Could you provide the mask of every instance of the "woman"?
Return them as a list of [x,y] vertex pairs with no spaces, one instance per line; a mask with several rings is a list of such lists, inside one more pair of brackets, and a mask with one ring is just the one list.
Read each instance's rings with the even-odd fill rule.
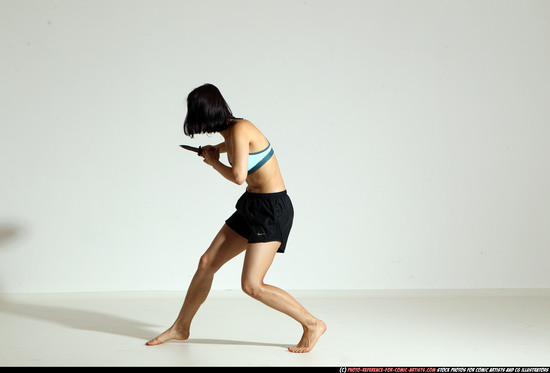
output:
[[[206,164],[210,165],[226,179],[239,185],[247,183],[246,191],[238,201],[236,207],[237,211],[228,219],[200,259],[197,270],[188,289],[182,308],[174,324],[162,334],[146,343],[148,345],[158,345],[168,340],[185,340],[189,338],[191,321],[208,294],[212,284],[214,274],[228,261],[245,250],[245,255],[241,281],[243,292],[298,321],[303,327],[303,337],[296,346],[290,347],[289,351],[298,353],[309,352],[326,329],[324,322],[316,318],[286,292],[276,287],[264,284],[263,280],[277,252],[284,253],[293,218],[293,208],[286,191],[276,158],[269,142],[251,122],[234,117],[219,90],[210,83],[197,88],[190,93],[187,100],[188,111],[184,124],[184,133],[191,137],[198,133],[220,133],[226,141],[214,146],[205,146],[200,154]],[[230,168],[219,161],[219,153],[227,153]]]

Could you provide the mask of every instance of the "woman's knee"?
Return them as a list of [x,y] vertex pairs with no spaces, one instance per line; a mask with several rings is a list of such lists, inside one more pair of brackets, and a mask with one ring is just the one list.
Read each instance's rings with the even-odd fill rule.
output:
[[198,266],[197,271],[199,273],[203,274],[210,275],[214,274],[217,270],[213,262],[214,262],[212,258],[207,254],[205,253],[200,257]]
[[245,278],[244,277],[241,281],[241,287],[244,293],[245,293],[255,299],[260,298],[263,290],[263,285],[261,282]]

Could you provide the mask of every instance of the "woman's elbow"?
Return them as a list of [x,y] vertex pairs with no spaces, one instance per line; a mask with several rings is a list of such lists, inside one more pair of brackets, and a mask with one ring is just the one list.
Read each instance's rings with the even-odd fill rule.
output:
[[236,176],[235,182],[236,184],[241,185],[246,181],[246,177],[238,176],[237,178]]
[[247,173],[243,172],[235,172],[234,175],[235,180],[234,180],[236,184],[241,185],[245,182],[247,177]]

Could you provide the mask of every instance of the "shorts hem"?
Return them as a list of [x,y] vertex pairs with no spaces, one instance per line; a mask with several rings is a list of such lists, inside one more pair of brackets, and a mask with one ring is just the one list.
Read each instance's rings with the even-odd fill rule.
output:
[[287,240],[291,229],[294,212],[286,190],[273,193],[255,193],[246,191],[239,199],[236,204],[236,210],[225,222],[227,226],[241,236],[247,239],[248,243],[257,243],[280,242],[280,246],[277,250],[278,253],[284,253],[286,248]]

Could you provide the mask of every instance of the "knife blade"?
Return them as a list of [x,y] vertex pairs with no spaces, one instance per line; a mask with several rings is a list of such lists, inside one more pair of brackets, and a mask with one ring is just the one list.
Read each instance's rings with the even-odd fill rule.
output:
[[197,148],[198,147],[194,147],[187,145],[181,145],[179,146],[187,150],[195,152],[199,155],[201,155],[203,150],[201,145]]

